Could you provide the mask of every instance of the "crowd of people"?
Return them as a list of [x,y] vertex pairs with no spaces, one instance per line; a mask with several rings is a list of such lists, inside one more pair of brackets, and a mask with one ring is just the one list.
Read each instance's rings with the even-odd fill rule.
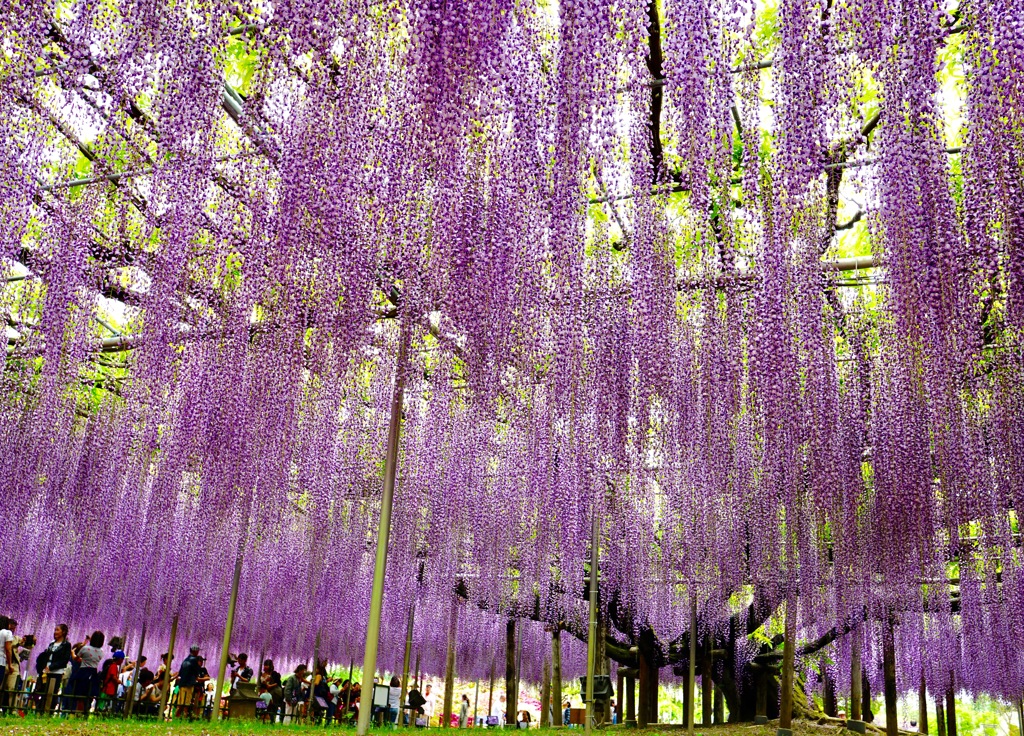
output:
[[[229,658],[229,699],[217,699],[215,680],[211,676],[199,646],[192,646],[176,670],[167,652],[159,656],[159,665],[153,670],[147,657],[140,655],[136,661],[126,658],[121,637],[107,638],[100,630],[72,643],[67,624],[56,625],[50,644],[38,649],[35,635],[18,635],[18,621],[0,615],[0,711],[73,716],[99,714],[176,719],[210,718],[216,706],[229,711],[232,700],[253,706],[254,716],[267,722],[308,722],[327,726],[357,721],[363,695],[360,683],[329,674],[326,661],[319,659],[313,672],[303,663],[282,677],[271,658],[263,660],[256,674],[244,652]],[[380,725],[428,726],[436,716],[436,696],[430,684],[413,683],[404,694],[399,677],[393,676],[387,684],[387,704],[371,705],[371,718]],[[459,726],[499,725],[498,718],[472,720],[468,698],[464,693],[453,716]],[[525,710],[516,720],[530,722],[529,714]]]

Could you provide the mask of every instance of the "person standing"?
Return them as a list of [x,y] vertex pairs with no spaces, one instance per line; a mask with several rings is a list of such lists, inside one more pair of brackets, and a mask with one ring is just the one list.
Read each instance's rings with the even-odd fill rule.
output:
[[432,691],[432,686],[428,682],[423,694],[424,700],[423,707],[423,711],[427,720],[427,726],[431,726],[431,720],[434,716],[435,704],[435,697]]
[[41,695],[38,705],[40,713],[49,713],[57,704],[56,694],[59,693],[65,672],[69,666],[72,652],[70,644],[67,640],[68,628],[67,624],[58,624],[54,630],[53,641],[39,656],[36,661],[37,681],[37,690]]
[[6,685],[9,673],[15,672],[17,661],[15,655],[15,645],[16,639],[14,632],[17,622],[5,616],[0,616],[0,712],[3,712],[3,707],[7,705],[7,689]]
[[466,728],[468,724],[469,698],[467,694],[463,693],[460,704],[459,717],[459,728]]
[[400,710],[402,697],[401,682],[399,677],[396,675],[391,678],[389,683],[388,700],[388,706],[385,715],[385,721],[387,725],[394,726],[397,721],[398,714]]
[[91,702],[98,694],[99,679],[98,668],[103,658],[102,648],[106,637],[101,631],[96,631],[82,642],[77,651],[73,648],[72,661],[78,664],[78,669],[73,672],[68,684],[68,689],[73,700],[73,710],[87,713],[91,706]]
[[99,674],[100,686],[98,710],[105,711],[111,708],[111,704],[116,702],[118,687],[120,683],[120,674],[125,658],[124,652],[120,650],[115,650],[111,659],[105,661],[102,670]]
[[304,716],[306,695],[303,690],[303,686],[307,681],[307,668],[305,664],[299,664],[290,675],[284,678],[282,684],[285,707],[285,713],[282,719],[291,718],[293,723]]
[[200,669],[199,656],[200,646],[192,645],[189,651],[189,655],[183,660],[178,673],[178,691],[176,701],[175,717],[179,718],[187,714],[190,721],[192,717],[192,707]]
[[231,681],[230,694],[235,695],[239,682],[248,683],[252,681],[254,674],[253,669],[247,665],[247,654],[241,652],[237,657],[236,665],[231,672]]

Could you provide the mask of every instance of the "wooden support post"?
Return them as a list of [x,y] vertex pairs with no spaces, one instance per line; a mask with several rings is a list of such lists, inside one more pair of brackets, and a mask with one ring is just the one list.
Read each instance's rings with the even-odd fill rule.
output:
[[490,679],[488,701],[488,718],[493,714],[493,701],[495,678],[495,664],[493,656],[492,657],[490,672]]
[[473,713],[473,718],[472,722],[474,728],[478,726],[478,717],[479,695],[480,688],[479,679],[477,679],[475,683],[475,693]]
[[616,711],[618,723],[624,723],[625,686],[625,678],[621,668],[617,668],[616,696]]
[[926,683],[924,670],[922,668],[919,691],[919,733],[924,734],[928,734],[929,730],[928,725],[928,703]]
[[[318,626],[315,637],[313,655],[312,675],[310,677],[310,697],[307,704],[306,715],[306,720],[312,723],[313,719],[313,710],[312,706],[314,701],[312,693],[314,683],[319,670],[319,654],[321,635],[320,630]],[[260,663],[259,667],[262,667],[262,663]],[[256,680],[258,683],[258,674]]]
[[213,717],[214,721],[222,719],[221,701],[226,675],[237,602],[240,577],[242,568],[244,547],[240,538],[237,551],[226,620],[214,696]]
[[[366,636],[362,692],[372,695],[377,665],[381,618],[394,492],[397,472],[402,416],[406,367],[406,357],[411,336],[410,328],[403,324],[401,331],[389,422],[380,512],[379,519],[374,572]],[[359,708],[357,736],[366,736],[370,725],[371,707]]]
[[445,691],[443,705],[443,720],[441,727],[446,729],[450,726],[453,709],[453,703],[455,679],[455,645],[458,626],[459,606],[457,599],[453,599],[450,615],[450,625],[448,635],[445,672]]
[[591,511],[592,515],[592,524],[590,548],[589,617],[586,675],[587,679],[584,697],[586,709],[585,732],[586,736],[591,736],[594,726],[595,709],[594,696],[594,678],[596,673],[597,655],[597,640],[598,636],[597,617],[599,574],[599,519],[597,498],[595,497]]
[[542,676],[540,706],[541,711],[540,715],[539,724],[541,728],[552,725],[551,720],[550,697],[551,693],[550,682],[550,663],[548,657],[544,657]]
[[779,721],[778,736],[791,736],[792,732],[794,672],[796,629],[796,611],[797,607],[796,596],[791,593],[786,602],[785,625],[785,639],[781,683],[780,714]]
[[691,590],[691,607],[689,641],[689,663],[687,687],[686,721],[688,736],[693,736],[694,732],[695,710],[695,701],[697,642],[697,604],[695,596]]
[[861,722],[863,720],[862,713],[862,690],[861,686],[863,674],[861,660],[861,631],[855,630],[852,635],[851,646],[851,682],[850,715],[849,721]]
[[943,696],[937,696],[935,701],[936,707],[937,736],[947,736],[946,731],[946,722],[944,712]]
[[552,633],[552,699],[554,706],[555,721],[554,725],[558,727],[562,726],[561,715],[563,711],[562,678],[562,669],[561,662],[562,656],[561,647],[560,628],[557,624]]
[[721,689],[716,685],[714,688],[714,722],[716,725],[725,723],[724,695]]
[[171,633],[164,676],[164,681],[161,695],[159,717],[162,720],[165,716],[171,683],[171,676],[173,665],[173,659],[179,619],[176,613],[172,620],[172,624]]
[[408,617],[405,647],[403,657],[403,668],[401,682],[401,704],[406,701],[409,685],[409,680],[414,623],[415,607],[415,599],[410,605]]
[[897,690],[894,633],[894,617],[891,612],[887,612],[882,634],[884,694],[886,713],[886,730],[887,736],[899,736],[899,724],[897,712]]
[[625,724],[632,727],[637,726],[637,720],[635,704],[636,678],[632,677],[626,677],[626,717]]
[[[143,621],[142,629],[140,637],[139,647],[134,669],[132,673],[131,681],[131,685],[128,691],[124,708],[126,716],[131,716],[136,698],[136,694],[138,687],[138,677],[142,668],[140,662],[141,658],[144,654],[144,649],[147,629],[148,615]],[[51,697],[48,690],[47,700],[45,707],[45,713],[50,714]]]
[[712,678],[712,658],[711,637],[707,636],[705,640],[701,671],[702,701],[702,726],[706,727],[712,725],[712,718],[714,702],[714,690]]
[[951,684],[946,694],[946,704],[947,736],[957,736],[956,706],[955,705],[955,693],[953,685],[953,679],[951,673]]
[[517,722],[516,717],[517,698],[515,665],[516,645],[516,630],[515,619],[509,619],[506,625],[506,647],[505,670],[506,700],[506,724],[510,727],[514,727]]
[[[346,692],[344,713],[341,715],[347,715],[351,707],[351,697],[354,683],[352,681],[354,670],[354,659],[350,659],[350,666],[348,680],[348,691]],[[342,721],[340,717],[336,719],[339,725]],[[283,718],[283,711],[282,716]]]

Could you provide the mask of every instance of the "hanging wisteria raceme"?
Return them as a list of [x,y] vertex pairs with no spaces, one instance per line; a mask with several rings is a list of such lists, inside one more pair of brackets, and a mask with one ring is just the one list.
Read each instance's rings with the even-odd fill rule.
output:
[[[855,640],[871,687],[881,690],[881,655],[891,627],[902,691],[963,689],[1012,699],[1024,688],[1018,513],[1023,502],[1024,250],[1022,246],[1024,10],[1005,0],[938,9],[927,3],[691,0],[539,3],[346,0],[260,3],[16,2],[0,19],[0,302],[8,334],[0,411],[1,607],[35,631],[60,620],[166,644],[175,618],[180,637],[218,647],[236,565],[240,584],[232,648],[292,662],[362,663],[391,403],[398,375],[406,386],[382,628],[381,669],[399,673],[411,615],[413,656],[426,676],[443,676],[451,631],[461,679],[503,678],[506,621],[516,619],[523,681],[539,682],[555,626],[563,632],[563,677],[584,672],[591,520],[598,515],[600,608],[611,659],[687,672],[689,637],[698,638],[731,712],[752,716],[756,668],[777,664],[784,606],[797,611],[798,665],[810,688],[849,690]],[[872,271],[847,273],[849,256]]]

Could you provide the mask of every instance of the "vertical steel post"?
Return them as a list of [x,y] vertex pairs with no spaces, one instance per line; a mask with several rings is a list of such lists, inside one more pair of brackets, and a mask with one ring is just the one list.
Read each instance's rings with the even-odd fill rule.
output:
[[[368,695],[372,696],[377,663],[382,606],[393,501],[397,469],[403,405],[407,350],[411,335],[408,327],[403,326],[399,346],[389,424],[373,581],[364,657],[362,694],[364,698]],[[359,709],[357,736],[365,736],[369,730],[371,709],[365,705]]]

